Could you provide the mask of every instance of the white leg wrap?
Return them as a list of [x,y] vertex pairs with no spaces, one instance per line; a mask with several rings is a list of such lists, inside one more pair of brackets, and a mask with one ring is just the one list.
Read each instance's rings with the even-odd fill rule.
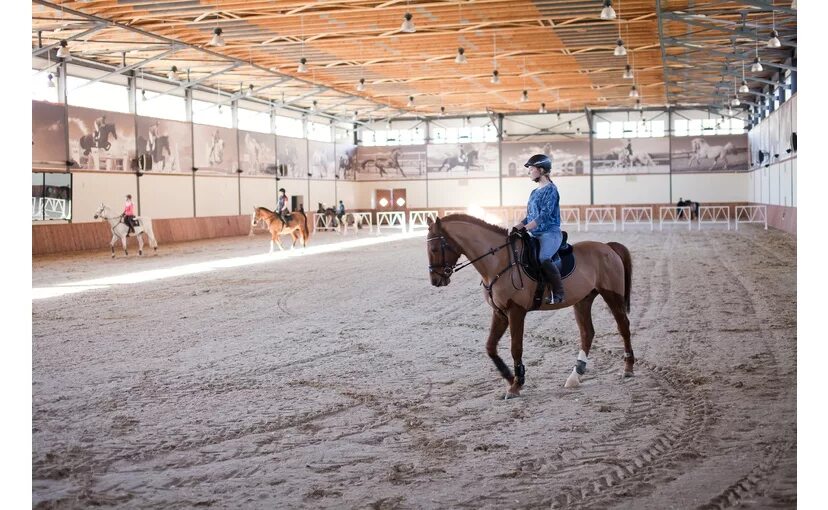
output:
[[582,350],[580,350],[578,354],[577,359],[578,361],[582,361],[586,363],[588,361],[588,357],[586,353]]

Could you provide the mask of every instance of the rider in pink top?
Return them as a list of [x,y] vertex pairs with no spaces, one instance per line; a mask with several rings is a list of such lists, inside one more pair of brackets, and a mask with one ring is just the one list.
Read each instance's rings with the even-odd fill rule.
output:
[[127,235],[134,232],[134,219],[135,217],[134,206],[131,195],[129,193],[126,197],[126,201],[124,206],[124,210],[122,215],[124,223],[128,226],[129,230]]

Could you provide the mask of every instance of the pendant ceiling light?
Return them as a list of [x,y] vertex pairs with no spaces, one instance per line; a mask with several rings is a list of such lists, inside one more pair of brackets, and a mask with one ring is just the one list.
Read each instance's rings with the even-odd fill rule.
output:
[[223,30],[217,26],[213,31],[213,36],[209,44],[212,46],[220,47],[225,46],[225,42],[221,35]]
[[539,114],[544,114],[548,113],[546,108],[545,103],[541,103],[541,105],[538,111]]
[[356,90],[361,92],[365,90],[365,80],[364,78],[360,78],[360,79],[357,86],[356,85]]
[[70,51],[68,47],[68,42],[65,40],[60,40],[60,47],[57,52],[57,57],[67,59],[71,57]]
[[465,64],[467,63],[467,59],[464,54],[464,48],[460,47],[457,51],[457,55],[455,59],[455,63],[461,64]]
[[400,31],[406,33],[416,33],[416,28],[412,19],[413,17],[411,13],[406,12],[404,16],[404,20],[401,26]]
[[603,20],[612,20],[616,18],[616,14],[613,8],[612,9],[612,4],[611,0],[604,0],[604,6],[599,17]]
[[628,63],[625,67],[625,71],[623,75],[623,79],[634,79],[634,77],[631,66]]
[[492,76],[490,81],[492,84],[496,84],[500,83],[499,73],[496,69],[492,71]]

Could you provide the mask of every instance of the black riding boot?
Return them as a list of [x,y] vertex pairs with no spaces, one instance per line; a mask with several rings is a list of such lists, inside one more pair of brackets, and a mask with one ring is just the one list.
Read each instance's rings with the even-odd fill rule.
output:
[[545,299],[546,304],[558,304],[564,301],[564,288],[562,282],[560,273],[555,263],[551,260],[545,260],[541,266],[543,271],[544,277],[548,282],[551,287],[552,291],[549,297]]

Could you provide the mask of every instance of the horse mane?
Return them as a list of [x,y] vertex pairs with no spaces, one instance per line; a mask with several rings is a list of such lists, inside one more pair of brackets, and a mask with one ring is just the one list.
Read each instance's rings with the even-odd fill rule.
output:
[[255,208],[258,210],[263,210],[268,213],[272,214],[276,214],[274,212],[265,207],[259,207],[261,206]]
[[441,219],[442,222],[452,222],[454,221],[471,223],[481,227],[492,232],[500,234],[505,236],[507,233],[506,229],[489,223],[476,217],[464,214],[452,214]]

